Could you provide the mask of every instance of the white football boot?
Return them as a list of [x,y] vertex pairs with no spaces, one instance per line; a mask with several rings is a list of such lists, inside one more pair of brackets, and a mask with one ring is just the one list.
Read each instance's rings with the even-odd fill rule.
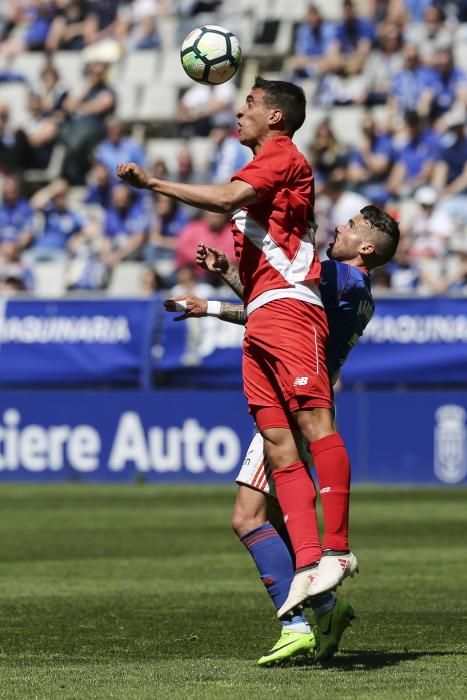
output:
[[296,573],[291,583],[288,596],[286,600],[277,612],[277,617],[280,618],[295,609],[309,597],[309,593],[308,592],[316,574],[318,567],[314,566],[313,568],[307,569]]
[[324,553],[317,568],[313,571],[313,575],[308,588],[308,598],[330,590],[334,590],[337,586],[341,585],[344,579],[348,577],[352,577],[359,572],[359,565],[356,556],[351,552],[347,554],[328,554]]

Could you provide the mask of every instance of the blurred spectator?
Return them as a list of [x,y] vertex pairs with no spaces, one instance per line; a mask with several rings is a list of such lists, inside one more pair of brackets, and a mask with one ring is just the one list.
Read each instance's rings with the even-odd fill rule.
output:
[[154,161],[153,165],[152,170],[154,177],[162,179],[169,179],[169,170],[166,161],[160,158]]
[[167,9],[167,0],[123,0],[119,6],[115,31],[116,38],[119,39],[128,50],[150,49],[160,47],[160,38],[157,23],[157,16]]
[[194,295],[207,300],[215,291],[211,285],[203,281],[200,281],[197,273],[199,269],[192,263],[187,263],[177,268],[176,275],[176,284],[170,289],[170,296],[183,295]]
[[[199,168],[195,168],[192,152],[188,145],[178,149],[176,156],[176,169],[172,176],[177,182],[184,182],[194,184],[204,182],[207,175],[201,172]],[[192,213],[194,208],[189,207]]]
[[142,270],[140,280],[140,298],[149,298],[165,288],[164,282],[158,274],[155,269],[148,265],[145,265]]
[[435,281],[435,290],[437,294],[467,295],[467,240],[460,240],[454,248],[456,263],[450,271],[444,274]]
[[385,22],[378,28],[378,45],[370,54],[364,66],[363,71],[365,82],[366,95],[365,102],[370,105],[379,104],[385,104],[389,95],[395,77],[401,70],[403,65],[402,48],[402,37],[400,29],[396,24]]
[[371,288],[373,296],[377,297],[380,296],[386,296],[390,295],[391,291],[391,276],[385,266],[379,267],[372,271],[371,276]]
[[147,263],[155,267],[163,278],[167,278],[170,284],[174,283],[173,275],[175,268],[175,250],[177,238],[188,221],[186,213],[176,200],[158,194],[155,199],[154,213],[151,219],[148,240],[144,250],[144,258]]
[[465,132],[467,117],[465,109],[456,109],[446,115],[444,121],[448,131],[442,138],[439,157],[434,167],[432,183],[438,193],[439,203],[439,208],[447,213],[460,223],[467,224],[467,140]]
[[329,212],[329,228],[330,232],[334,232],[336,227],[344,222],[348,221],[358,212],[364,207],[370,203],[367,199],[360,194],[356,192],[345,189],[345,183],[340,179],[333,176],[327,182],[325,186],[325,193],[329,199],[331,204]]
[[87,14],[88,4],[87,0],[57,0],[56,4],[58,11],[53,20],[46,40],[46,49],[50,55],[59,50],[81,50],[84,46],[84,36],[86,24],[85,20]]
[[441,47],[450,45],[452,39],[451,32],[445,24],[445,19],[443,9],[438,5],[430,5],[425,9],[422,22],[414,24],[409,24],[404,34],[404,39],[406,43],[415,45],[419,52],[422,62],[427,66],[434,65],[434,60],[437,49]]
[[33,210],[26,199],[22,196],[20,180],[14,176],[8,176],[3,179],[2,196],[2,200],[0,204],[0,246],[7,242],[13,244],[15,249],[20,253],[31,244],[33,238],[34,222],[34,214]]
[[213,183],[224,183],[230,181],[231,176],[245,165],[251,158],[251,151],[240,143],[237,136],[233,136],[230,121],[224,123],[220,123],[211,130],[209,137],[213,147],[212,151],[213,155],[209,170],[209,180]]
[[416,112],[408,112],[405,118],[406,135],[402,146],[396,147],[395,163],[387,182],[387,188],[396,197],[408,196],[421,186],[430,183],[435,161],[439,158],[439,137],[430,129],[424,128],[423,122]]
[[17,131],[10,120],[10,112],[9,108],[6,104],[0,103],[0,174],[7,174],[17,172],[20,168],[20,157],[24,143],[24,136],[22,140]]
[[62,104],[67,117],[60,131],[60,137],[67,149],[63,170],[63,175],[73,184],[83,184],[86,173],[89,167],[89,155],[92,149],[105,135],[105,118],[113,112],[116,100],[114,91],[107,83],[106,75],[108,67],[106,63],[96,61],[86,65],[84,71],[86,80],[84,88],[77,93],[68,95]]
[[351,0],[343,0],[342,4],[343,20],[338,23],[336,34],[337,50],[339,58],[339,62],[341,70],[348,75],[352,75],[360,73],[370,52],[375,39],[375,28],[373,24],[369,19],[358,16],[355,10],[355,3]]
[[436,192],[432,187],[424,186],[415,192],[414,199],[418,206],[416,211],[407,224],[407,231],[411,241],[411,254],[413,259],[428,258],[441,258],[446,255],[450,240],[455,231],[452,219],[444,212],[435,207],[437,196]]
[[413,260],[411,254],[411,244],[410,239],[406,236],[401,236],[396,253],[392,261],[385,266],[390,278],[390,289],[394,292],[406,294],[412,294],[418,287],[421,279],[420,274],[420,269],[418,263]]
[[101,142],[97,147],[94,153],[94,159],[105,166],[109,172],[110,176],[113,181],[119,181],[115,171],[118,163],[127,162],[134,162],[142,167],[145,167],[145,157],[143,149],[139,143],[127,134],[123,123],[115,119],[113,119],[107,122],[106,129],[106,139]]
[[53,0],[29,0],[18,4],[15,22],[17,31],[14,36],[7,39],[0,44],[0,55],[8,57],[14,56],[23,51],[40,51],[44,50],[48,33],[56,10],[55,3]]
[[391,88],[389,105],[392,112],[401,115],[408,111],[415,111],[421,116],[428,116],[434,95],[433,91],[435,76],[433,70],[424,66],[421,62],[417,47],[408,43],[403,49],[403,67],[395,76]]
[[[201,219],[189,222],[182,230],[176,240],[176,245],[175,250],[177,267],[181,267],[185,265],[192,265],[195,259],[197,247],[199,242],[203,242],[207,245],[223,250],[230,261],[235,261],[233,242],[230,226],[228,222],[228,217],[222,213],[204,211],[202,215]],[[208,281],[217,286],[218,282],[215,275],[212,275],[198,267],[196,273],[198,277]]]
[[349,165],[347,171],[347,180],[353,188],[371,201],[386,199],[388,194],[386,187],[386,181],[394,159],[394,151],[392,134],[377,128],[375,121],[371,114],[367,112],[362,119],[362,138],[360,148],[353,149],[349,156]]
[[339,141],[334,132],[328,119],[324,119],[317,126],[310,151],[310,161],[313,167],[316,184],[318,191],[333,172],[336,178],[344,179],[349,155],[349,150],[347,146]]
[[107,286],[109,279],[109,270],[101,258],[102,246],[101,226],[96,226],[90,218],[80,233],[71,238],[69,246],[70,259],[65,276],[65,285],[68,290],[101,290]]
[[419,23],[423,21],[424,14],[427,8],[433,5],[435,0],[389,0],[388,5],[388,16],[391,20],[399,23],[403,25],[411,23]]
[[37,168],[46,168],[49,162],[54,145],[56,143],[59,131],[59,123],[56,114],[52,114],[44,108],[41,96],[31,91],[28,96],[27,106],[29,115],[22,129],[17,130],[18,162],[22,169]]
[[96,204],[104,209],[108,209],[111,203],[113,184],[109,170],[101,163],[95,163],[92,168],[89,175],[87,187],[85,192],[84,201],[85,204]]
[[198,84],[192,86],[185,92],[178,102],[176,119],[178,124],[181,136],[188,138],[192,136],[207,136],[212,128],[218,124],[230,121],[232,128],[235,124],[234,111],[235,88],[233,82],[229,81],[220,85],[213,86]]
[[462,107],[467,107],[467,76],[465,72],[454,65],[454,61],[452,48],[444,46],[438,49],[435,54],[434,61],[435,72],[434,79],[434,96],[431,107],[431,119],[437,119],[455,106]]
[[118,12],[119,0],[88,0],[87,6],[87,13],[85,18],[84,35],[85,44],[93,44],[108,37],[113,37],[115,33],[117,13]]
[[83,223],[79,214],[69,207],[68,201],[69,185],[64,179],[57,179],[34,194],[30,201],[32,207],[40,213],[42,220],[33,245],[25,254],[30,261],[43,260],[62,260],[67,257],[71,238],[82,230]]
[[123,183],[114,185],[112,193],[112,204],[106,215],[104,230],[104,238],[102,246],[102,259],[105,265],[112,268],[123,260],[130,260],[141,259],[143,245],[147,236],[149,225],[148,217],[139,199],[135,200],[132,191]]
[[41,97],[42,107],[47,114],[51,115],[61,109],[64,100],[68,92],[68,87],[62,81],[59,73],[56,67],[51,63],[46,63],[40,73],[40,77],[41,83],[38,87],[34,86],[33,91]]
[[32,269],[20,258],[19,251],[13,240],[0,243],[0,293],[13,294],[17,292],[21,292],[32,291],[34,287],[34,278]]
[[292,59],[293,79],[300,78],[314,77],[333,67],[334,63],[331,59],[331,50],[334,46],[336,31],[335,25],[323,19],[319,9],[314,5],[309,5],[304,22],[297,26],[294,50],[294,55]]

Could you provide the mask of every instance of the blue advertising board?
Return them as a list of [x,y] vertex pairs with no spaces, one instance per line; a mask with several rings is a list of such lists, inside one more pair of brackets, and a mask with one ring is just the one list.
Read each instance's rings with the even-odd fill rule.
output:
[[[193,391],[173,389],[161,391],[94,391],[8,392],[0,394],[0,481],[64,481],[68,480],[130,482],[136,479],[154,482],[189,483],[232,483],[251,439],[253,426],[241,391]],[[430,484],[467,484],[467,396],[465,392],[421,392],[343,392],[337,396],[338,421],[351,457],[354,482]]]
[[[12,300],[0,305],[0,385],[4,387],[21,386],[99,385],[108,384],[149,388],[154,381],[162,378],[167,385],[192,385],[224,388],[241,386],[241,347],[244,330],[242,326],[225,323],[215,318],[192,319],[178,323],[163,308],[161,299],[156,296],[149,300],[128,299],[43,301]],[[351,353],[343,371],[343,379],[347,384],[390,385],[403,383],[418,385],[467,383],[467,299],[424,298],[412,300],[378,300],[376,313],[357,346]]]

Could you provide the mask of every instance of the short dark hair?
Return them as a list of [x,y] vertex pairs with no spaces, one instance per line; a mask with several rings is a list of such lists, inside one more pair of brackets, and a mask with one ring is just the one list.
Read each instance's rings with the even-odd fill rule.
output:
[[278,80],[267,80],[257,75],[252,89],[260,89],[264,92],[266,104],[271,108],[279,108],[282,112],[286,131],[291,137],[302,126],[305,120],[306,112],[306,99],[302,88],[292,83]]
[[399,224],[391,215],[384,211],[373,205],[368,205],[359,210],[365,220],[370,224],[373,231],[372,241],[375,245],[375,251],[373,255],[374,267],[383,265],[392,259],[397,249],[400,237]]

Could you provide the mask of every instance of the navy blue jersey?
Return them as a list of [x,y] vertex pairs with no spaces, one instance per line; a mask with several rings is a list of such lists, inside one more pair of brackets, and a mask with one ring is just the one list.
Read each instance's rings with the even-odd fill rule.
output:
[[321,277],[319,287],[321,296],[328,319],[329,327],[329,339],[327,348],[328,366],[331,379],[333,384],[337,379],[341,369],[350,351],[359,339],[372,316],[375,308],[371,292],[369,275],[360,269],[341,262],[327,260],[321,263]]

